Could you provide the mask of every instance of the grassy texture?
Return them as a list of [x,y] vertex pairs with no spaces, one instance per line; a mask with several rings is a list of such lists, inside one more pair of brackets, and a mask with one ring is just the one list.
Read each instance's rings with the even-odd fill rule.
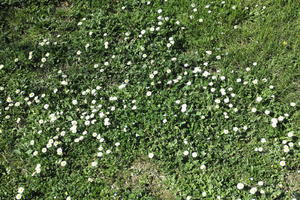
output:
[[[300,187],[299,181],[300,159],[299,101],[300,3],[296,1],[266,0],[220,1],[145,1],[141,0],[115,1],[15,1],[0,2],[0,96],[1,100],[0,149],[0,199],[190,199],[299,199]],[[245,186],[241,189],[236,188],[239,183]]]

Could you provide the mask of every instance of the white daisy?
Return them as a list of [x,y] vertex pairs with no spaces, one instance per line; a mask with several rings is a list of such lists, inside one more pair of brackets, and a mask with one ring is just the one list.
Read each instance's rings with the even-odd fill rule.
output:
[[205,170],[206,168],[206,167],[203,163],[200,167],[201,170]]
[[291,132],[288,132],[287,136],[288,134],[288,137],[293,137],[294,136],[294,132],[293,131],[289,131]]
[[242,190],[244,188],[244,184],[242,183],[238,183],[237,185],[237,189]]
[[60,163],[62,167],[66,166],[67,162],[65,161],[63,161]]
[[256,98],[256,102],[258,102],[258,103],[262,101],[262,96],[261,98],[260,96]]
[[18,193],[20,193],[20,194],[24,192],[24,188],[23,187],[19,187],[18,189]]
[[16,196],[16,200],[17,198],[18,200],[22,198],[22,195],[21,194],[17,194]]
[[152,92],[151,91],[147,91],[146,95],[149,96],[151,96]]
[[93,161],[91,164],[92,167],[96,167],[98,163],[97,161]]
[[286,162],[284,161],[280,161],[280,163],[278,163],[282,166],[285,166],[286,164]]
[[193,158],[196,158],[198,156],[197,152],[193,152],[192,155]]
[[186,112],[187,108],[187,105],[185,104],[184,103],[181,107],[181,112]]
[[259,181],[258,184],[259,186],[263,186],[264,184],[264,182],[263,181]]
[[154,153],[149,153],[148,156],[150,159],[154,157]]
[[250,189],[250,193],[253,194],[255,194],[257,192],[257,188],[255,187],[254,187]]
[[97,155],[97,157],[102,157],[103,155],[103,153],[102,152],[98,152]]
[[187,151],[185,151],[183,152],[184,156],[186,156],[190,153]]

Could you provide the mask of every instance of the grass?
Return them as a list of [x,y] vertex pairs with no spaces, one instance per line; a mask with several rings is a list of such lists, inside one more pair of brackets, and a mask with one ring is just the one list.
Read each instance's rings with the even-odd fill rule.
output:
[[299,63],[300,40],[297,36],[300,28],[300,3],[296,1],[269,0],[215,1],[148,1],[139,0],[89,1],[15,1],[0,2],[0,116],[0,199],[163,199],[299,199],[300,145],[299,78],[300,72]]

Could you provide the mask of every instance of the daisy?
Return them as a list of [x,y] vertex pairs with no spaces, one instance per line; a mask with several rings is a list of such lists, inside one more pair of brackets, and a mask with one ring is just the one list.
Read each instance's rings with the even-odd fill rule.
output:
[[17,194],[16,196],[16,200],[17,198],[18,200],[22,198],[22,195],[21,194]]
[[98,163],[96,162],[98,161],[93,161],[91,164],[92,167],[96,167]]
[[282,166],[285,166],[286,164],[286,162],[284,161],[280,161],[280,163],[278,163]]
[[19,187],[18,189],[18,193],[20,193],[20,194],[24,192],[24,188],[23,187]]
[[261,143],[266,143],[266,139],[265,138],[261,138]]
[[62,167],[65,167],[67,163],[66,161],[63,161],[60,163]]
[[256,99],[256,103],[257,101],[258,103],[262,101],[262,97],[257,97]]
[[255,194],[257,192],[257,188],[255,187],[254,187],[250,189],[250,193],[253,194]]
[[72,100],[72,104],[75,105],[79,104],[78,103],[78,101],[76,100]]
[[242,183],[238,183],[237,185],[237,189],[242,190],[244,188],[244,184]]
[[190,153],[187,151],[185,151],[183,152],[184,156],[186,156]]
[[269,110],[265,110],[264,114],[265,113],[267,115],[271,114],[270,113],[270,111]]
[[60,155],[62,155],[63,154],[62,149],[63,148],[58,148],[57,150],[57,154]]
[[289,136],[287,137],[293,137],[294,136],[294,132],[292,131],[290,133],[289,131],[287,135]]
[[272,118],[271,121],[272,124],[277,124],[278,123],[278,119],[276,118]]
[[116,101],[118,98],[114,96],[113,96],[108,99],[111,101]]
[[252,108],[251,111],[252,112],[254,113],[258,110],[256,108]]
[[68,82],[64,80],[65,81],[61,81],[62,86],[63,85],[67,85],[68,83]]
[[149,153],[148,156],[150,159],[154,157],[154,153]]
[[205,51],[207,55],[211,55],[212,53],[212,51]]
[[283,121],[284,119],[284,117],[283,116],[279,116],[278,119],[278,121]]
[[41,171],[41,165],[39,164],[38,163],[35,169],[36,173],[40,173]]
[[263,186],[264,184],[264,182],[263,181],[259,181],[258,184],[259,186]]
[[215,103],[219,104],[220,102],[221,104],[221,100],[219,99],[215,99]]
[[150,74],[149,77],[151,79],[155,78],[154,77],[154,74]]
[[149,90],[146,94],[147,96],[151,96],[152,92],[150,91]]
[[187,105],[185,104],[184,103],[181,107],[181,112],[186,112],[187,108]]

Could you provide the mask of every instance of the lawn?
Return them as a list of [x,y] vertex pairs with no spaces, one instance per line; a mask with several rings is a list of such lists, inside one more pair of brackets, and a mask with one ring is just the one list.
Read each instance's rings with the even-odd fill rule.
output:
[[250,200],[254,199],[299,200],[300,196],[300,28],[300,1],[286,0],[227,0],[223,1],[153,0],[115,0],[89,1],[71,0],[67,1],[49,0],[1,0],[0,8],[0,200],[22,199],[33,200],[96,200],[101,199],[184,200],[215,199]]

